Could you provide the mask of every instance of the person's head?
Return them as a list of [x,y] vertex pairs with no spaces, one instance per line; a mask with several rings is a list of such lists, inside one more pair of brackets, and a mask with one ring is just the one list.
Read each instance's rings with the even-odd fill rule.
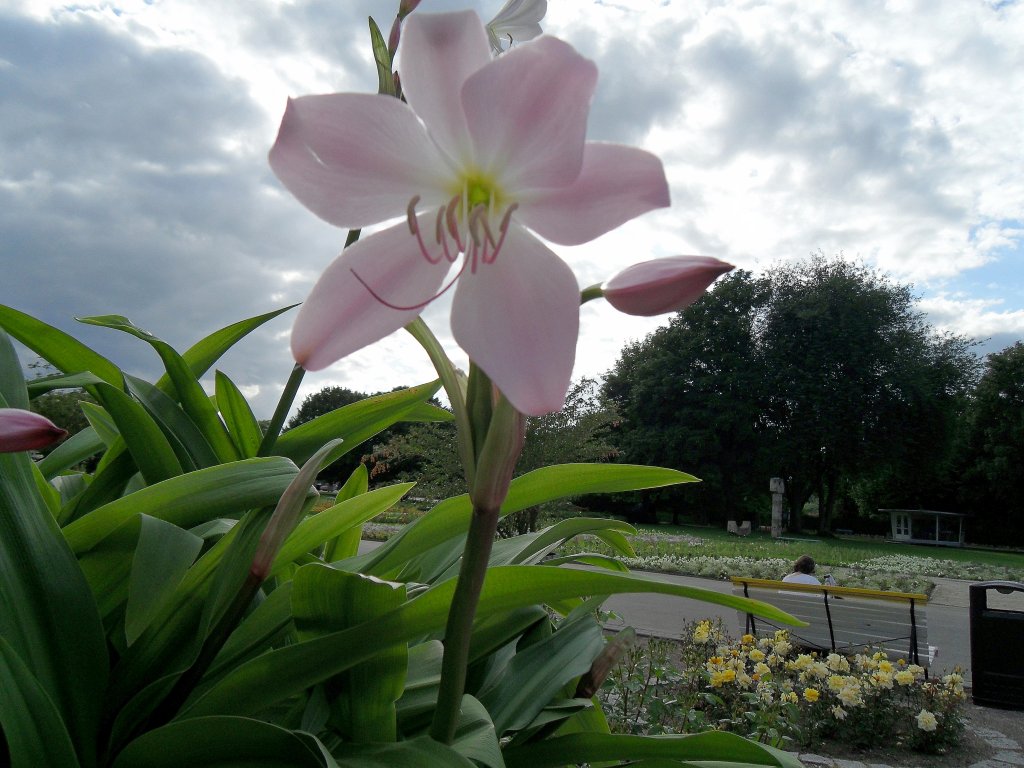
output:
[[805,574],[812,574],[815,569],[815,562],[809,555],[801,555],[795,562],[792,571]]

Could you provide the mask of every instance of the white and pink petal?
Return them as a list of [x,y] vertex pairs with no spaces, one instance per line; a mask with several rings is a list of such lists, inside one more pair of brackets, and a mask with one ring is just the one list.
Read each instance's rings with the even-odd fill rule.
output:
[[516,217],[525,225],[547,239],[562,245],[575,245],[587,242],[648,211],[669,205],[669,190],[661,161],[653,154],[637,148],[614,144],[586,142],[582,170],[574,182],[567,186],[527,192],[520,196]]
[[394,97],[372,94],[331,94],[290,99],[275,143],[270,152],[270,165],[277,176],[293,195],[316,215],[336,226],[354,228],[375,224],[404,213],[413,195],[420,195],[426,205],[444,202],[455,176],[439,153],[422,124],[408,106]]
[[413,14],[404,23],[399,70],[404,95],[412,107],[423,120],[438,145],[458,164],[464,166],[472,160],[466,122],[460,99],[461,89],[467,78],[489,62],[491,58],[486,30],[474,11],[443,14]]
[[[439,291],[451,265],[446,259],[432,264],[422,254],[406,223],[402,222],[353,244],[331,263],[321,276],[301,308],[292,330],[291,345],[294,359],[307,370],[319,370],[405,326],[419,315],[424,307]],[[432,217],[423,216],[420,224],[429,229]]]
[[574,364],[579,322],[579,288],[573,272],[563,261],[527,231],[513,223],[496,261],[478,266],[475,273],[466,272],[460,279],[451,311],[452,332],[457,342],[519,411],[528,415],[539,415],[563,408]]
[[462,102],[475,152],[475,163],[482,173],[493,176],[514,200],[521,190],[569,185],[581,170],[590,102],[597,81],[597,69],[593,62],[581,56],[567,43],[552,37],[542,37],[511,50],[482,68],[466,80],[462,90]]

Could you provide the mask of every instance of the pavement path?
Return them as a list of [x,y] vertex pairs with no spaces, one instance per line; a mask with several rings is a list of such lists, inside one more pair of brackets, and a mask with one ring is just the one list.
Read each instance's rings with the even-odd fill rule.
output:
[[[686,623],[707,618],[719,618],[735,635],[742,634],[738,612],[712,604],[657,594],[638,593],[612,596],[603,605],[618,616],[608,628],[633,626],[640,635],[677,639]],[[928,644],[938,647],[938,655],[932,666],[935,671],[951,671],[955,667],[960,667],[966,679],[970,679],[969,582],[947,579],[933,579],[937,585],[926,606]],[[695,587],[728,594],[732,593],[731,583],[706,578],[634,571],[634,576]]]

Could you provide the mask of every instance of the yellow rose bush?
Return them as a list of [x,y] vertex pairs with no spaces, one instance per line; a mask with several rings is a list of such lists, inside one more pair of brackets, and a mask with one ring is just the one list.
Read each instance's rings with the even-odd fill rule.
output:
[[809,747],[825,739],[865,748],[896,745],[924,752],[940,753],[959,744],[964,731],[963,710],[966,699],[960,671],[928,679],[923,668],[880,652],[853,655],[808,653],[795,647],[785,630],[761,639],[748,635],[733,643],[719,622],[701,621],[686,629],[680,644],[652,640],[649,644],[630,653],[609,678],[602,693],[612,730],[633,733],[689,733],[707,730],[730,731],[767,744],[788,748]]

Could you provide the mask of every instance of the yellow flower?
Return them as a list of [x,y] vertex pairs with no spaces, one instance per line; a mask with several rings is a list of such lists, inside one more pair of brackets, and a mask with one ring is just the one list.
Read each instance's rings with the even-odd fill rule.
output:
[[748,656],[751,661],[756,662],[762,662],[765,658],[765,653],[759,649],[755,648],[749,652]]
[[741,639],[741,644],[745,645],[749,645],[754,643],[755,637],[750,634],[744,634]]
[[819,691],[813,688],[805,688],[803,695],[805,700],[811,703],[815,702],[819,699],[820,695]]
[[895,681],[902,686],[910,686],[915,680],[915,676],[908,670],[901,670],[895,674]]
[[784,695],[785,700],[791,703],[798,703],[798,697],[796,692],[790,691]]

